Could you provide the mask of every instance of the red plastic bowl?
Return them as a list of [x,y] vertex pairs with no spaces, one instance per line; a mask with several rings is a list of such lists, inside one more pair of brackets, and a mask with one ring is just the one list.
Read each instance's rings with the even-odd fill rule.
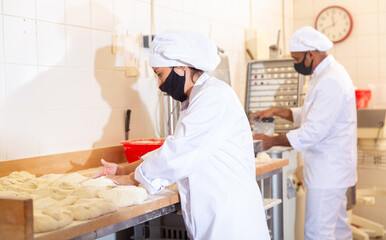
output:
[[160,147],[161,147],[165,140],[166,139],[137,139],[135,140],[121,141],[120,143],[123,145],[125,154],[127,159],[129,163],[137,161],[144,155],[149,152],[159,148]]
[[356,100],[356,105],[357,109],[360,108],[367,108],[368,106],[368,104],[371,98],[371,90],[365,89],[357,89],[359,90],[355,90]]

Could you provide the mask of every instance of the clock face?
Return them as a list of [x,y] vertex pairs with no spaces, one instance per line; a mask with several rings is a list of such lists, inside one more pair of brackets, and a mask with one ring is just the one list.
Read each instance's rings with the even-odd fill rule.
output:
[[345,9],[341,7],[337,6],[332,6],[326,8],[320,12],[316,19],[315,24],[316,29],[321,32],[329,38],[333,43],[337,43],[342,41],[346,39],[350,34],[352,30],[353,24],[352,18],[349,12]]

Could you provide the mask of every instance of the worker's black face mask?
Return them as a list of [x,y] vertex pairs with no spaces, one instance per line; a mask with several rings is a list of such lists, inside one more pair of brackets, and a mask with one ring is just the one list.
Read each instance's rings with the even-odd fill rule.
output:
[[183,76],[178,75],[174,70],[174,68],[172,68],[172,70],[164,82],[160,85],[159,89],[164,92],[170,95],[172,98],[181,102],[185,101],[187,98],[187,96],[184,91],[185,83],[186,80],[185,75]]
[[305,61],[307,53],[308,52],[306,52],[303,59],[301,63],[300,63],[295,64],[294,62],[294,67],[297,72],[304,75],[311,75],[312,71],[313,61],[312,59],[310,66],[308,67],[305,66]]

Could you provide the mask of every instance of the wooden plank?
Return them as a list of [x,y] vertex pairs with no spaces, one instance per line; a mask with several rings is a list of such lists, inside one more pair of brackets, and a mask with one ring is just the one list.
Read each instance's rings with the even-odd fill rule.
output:
[[32,199],[19,198],[7,197],[0,197],[0,239],[25,240],[33,240],[33,214]]
[[8,175],[14,171],[27,171],[38,176],[51,173],[68,173],[101,166],[100,161],[102,158],[109,162],[120,163],[126,162],[126,157],[124,153],[123,147],[121,145],[109,147],[73,152],[58,154],[28,158],[0,162],[0,177]]
[[274,159],[270,162],[260,162],[256,163],[256,176],[262,175],[262,174],[273,171],[277,169],[279,169],[289,164],[289,160],[287,159]]

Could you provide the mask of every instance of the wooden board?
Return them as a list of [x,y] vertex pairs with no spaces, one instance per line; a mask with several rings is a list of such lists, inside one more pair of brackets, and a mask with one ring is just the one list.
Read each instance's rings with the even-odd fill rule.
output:
[[0,200],[0,239],[25,240],[32,240],[34,232],[33,229],[33,214],[32,199],[17,198],[7,197],[1,197]]
[[24,170],[29,172],[38,176],[51,173],[68,173],[101,166],[100,161],[102,158],[109,162],[120,163],[127,162],[122,145],[110,147],[93,149],[91,150],[80,151],[44,156],[29,158],[7,161],[0,161],[0,177],[9,175],[12,171],[20,171]]
[[287,159],[274,159],[270,162],[260,162],[256,163],[256,176],[279,169],[289,164],[289,160]]

